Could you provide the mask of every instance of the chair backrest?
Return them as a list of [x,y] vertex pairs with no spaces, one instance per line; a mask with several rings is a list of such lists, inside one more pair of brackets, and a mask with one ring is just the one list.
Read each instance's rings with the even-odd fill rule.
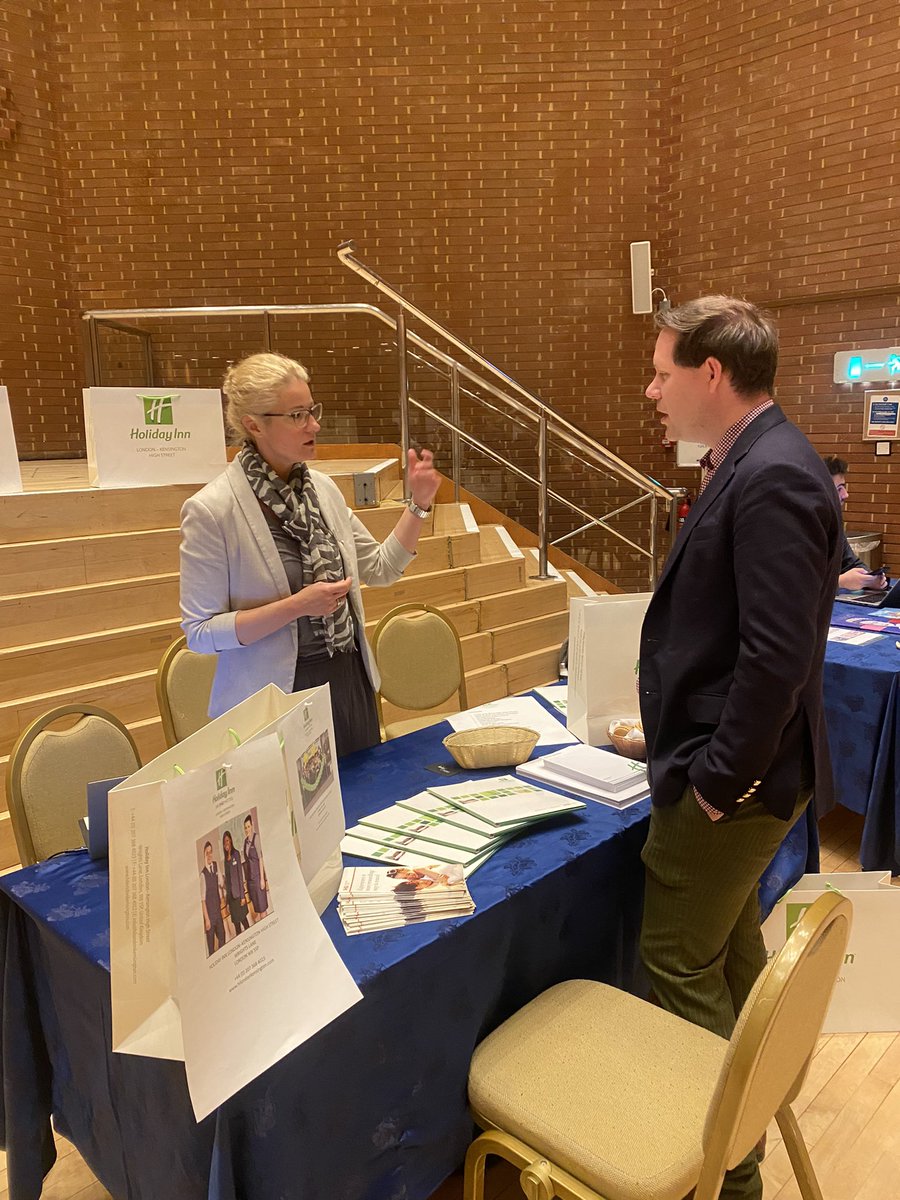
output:
[[852,921],[852,905],[836,892],[823,894],[803,914],[781,951],[760,977],[739,1016],[707,1116],[704,1134],[705,1165],[696,1189],[696,1200],[717,1196],[722,1173],[743,1159],[758,1141],[778,1109],[795,1098],[804,1082],[844,958]]
[[[8,793],[11,819],[21,863],[28,866],[62,850],[80,845],[78,821],[87,811],[86,789],[89,782],[130,775],[141,767],[138,749],[129,731],[120,720],[103,709],[90,705],[66,705],[51,710],[31,723],[19,737],[10,755]],[[78,717],[70,727],[59,730],[48,728],[62,718]]]
[[199,654],[188,649],[185,636],[180,636],[167,648],[159,665],[156,682],[157,699],[166,743],[170,748],[205,726],[209,722],[208,710],[213,679],[216,667],[216,656]]
[[383,727],[382,699],[400,708],[417,711],[435,708],[458,692],[460,710],[468,706],[462,650],[459,636],[452,622],[439,609],[423,603],[407,603],[390,610],[377,625],[372,638],[372,646],[381,679],[380,693],[377,697],[379,716]]

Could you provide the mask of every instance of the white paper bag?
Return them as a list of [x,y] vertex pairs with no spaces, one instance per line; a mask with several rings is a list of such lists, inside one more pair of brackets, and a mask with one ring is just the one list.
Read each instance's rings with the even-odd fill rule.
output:
[[7,388],[0,385],[0,494],[18,493],[22,491],[22,484],[16,444],[9,403]]
[[[114,1050],[177,1059],[185,1057],[176,995],[172,896],[164,802],[165,784],[180,774],[214,765],[220,770],[237,747],[274,732],[279,736],[281,796],[304,876],[320,913],[337,892],[341,870],[339,846],[345,827],[333,732],[329,688],[325,686],[287,695],[274,685],[267,686],[146,765],[109,793],[110,901],[110,949]],[[325,763],[321,773],[309,771],[310,755]],[[300,772],[306,768],[305,794]]]
[[832,997],[823,1032],[900,1032],[900,959],[897,949],[900,938],[900,889],[891,885],[889,872],[805,874],[776,906],[762,928],[768,954],[770,958],[781,948],[802,914],[825,890],[834,889],[847,897],[853,905],[852,928],[843,967]]
[[102,487],[126,487],[209,482],[226,467],[226,455],[221,395],[217,389],[127,388],[95,387],[84,389],[84,413],[90,485]]
[[[240,1089],[359,1000],[362,996],[317,916],[302,877],[292,845],[279,734],[269,733],[232,750],[221,764],[211,764],[163,784],[175,942],[176,984],[189,1092],[198,1122]],[[230,1045],[230,1054],[222,1055],[222,1044]]]
[[651,593],[626,594],[573,597],[570,606],[568,661],[567,728],[583,742],[595,746],[609,744],[607,729],[611,720],[618,717],[639,716],[636,669],[639,655],[640,631]]

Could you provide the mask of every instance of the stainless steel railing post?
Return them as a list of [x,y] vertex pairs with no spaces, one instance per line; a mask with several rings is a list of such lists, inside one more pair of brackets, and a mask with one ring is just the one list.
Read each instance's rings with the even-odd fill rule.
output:
[[651,496],[650,507],[650,533],[649,537],[650,563],[650,591],[655,590],[658,572],[657,553],[658,504],[656,496]]
[[454,487],[454,500],[458,503],[460,499],[460,474],[461,470],[460,437],[458,431],[460,427],[460,387],[458,366],[454,363],[451,367],[450,375],[451,393],[451,422],[454,428],[451,437],[451,468]]
[[410,442],[409,429],[409,391],[407,361],[407,337],[405,313],[400,307],[397,317],[396,332],[398,356],[398,375],[400,422],[400,434],[402,457],[401,467],[404,481],[404,497],[409,497],[408,470],[408,451]]
[[542,412],[538,427],[538,508],[537,519],[539,546],[539,564],[538,579],[545,580],[551,577],[548,570],[548,534],[549,512],[548,453],[548,423],[546,415]]

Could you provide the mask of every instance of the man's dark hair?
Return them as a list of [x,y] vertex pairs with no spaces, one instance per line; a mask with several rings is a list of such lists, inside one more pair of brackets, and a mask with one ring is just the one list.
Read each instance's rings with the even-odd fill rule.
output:
[[842,475],[846,475],[848,468],[848,462],[836,455],[825,455],[823,460],[831,476]]
[[658,328],[671,330],[677,337],[673,357],[678,366],[699,367],[710,357],[717,359],[728,374],[735,391],[744,398],[763,394],[772,395],[778,358],[778,333],[772,321],[756,306],[746,301],[721,295],[711,295],[688,302],[675,308],[654,313],[654,321]]
[[211,842],[207,841],[204,846],[204,855],[206,850],[207,849],[213,850],[212,849],[212,847]]

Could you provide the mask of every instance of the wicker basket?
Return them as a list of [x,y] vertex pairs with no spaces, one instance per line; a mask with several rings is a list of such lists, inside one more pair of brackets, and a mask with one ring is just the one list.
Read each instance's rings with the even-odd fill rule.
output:
[[528,759],[540,736],[538,732],[527,728],[508,726],[488,726],[466,731],[456,732],[443,739],[443,744],[458,764],[465,769],[476,769],[519,765]]
[[641,720],[633,718],[617,718],[610,722],[608,729],[608,735],[619,754],[625,757],[642,760],[646,759],[646,746]]

